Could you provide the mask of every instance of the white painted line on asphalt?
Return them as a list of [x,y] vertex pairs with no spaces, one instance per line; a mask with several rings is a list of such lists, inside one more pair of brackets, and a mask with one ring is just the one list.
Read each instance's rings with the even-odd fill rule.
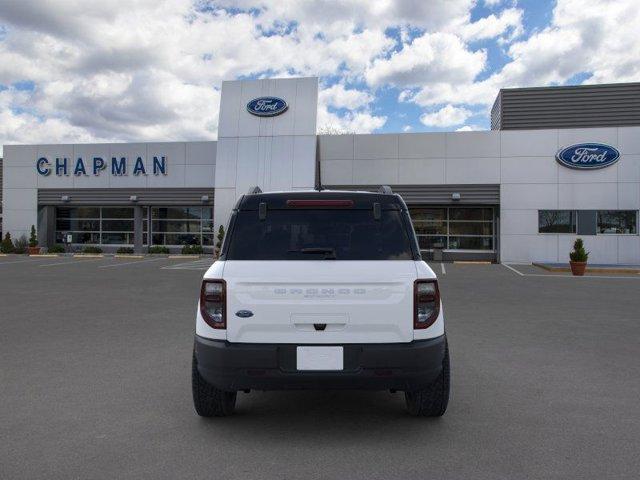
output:
[[441,268],[443,276],[445,273],[446,275],[446,270],[444,264],[445,263],[441,263]]
[[505,263],[502,263],[503,266],[514,272],[520,276],[524,276],[526,275],[516,269]]
[[548,274],[533,274],[523,273],[514,268],[510,264],[503,263],[502,265],[521,276],[526,277],[534,277],[557,278],[580,278],[584,279],[588,278],[603,279],[633,279],[638,280],[640,277],[626,276],[615,276],[593,275],[576,276],[570,275],[562,275],[550,273]]
[[111,268],[129,265],[145,263],[152,262],[164,259],[162,258],[152,258],[154,259],[143,260],[133,261],[129,262],[117,263],[109,265],[103,265],[97,267],[99,268]]
[[0,262],[0,265],[16,264],[21,263],[34,263],[38,260],[42,260],[40,259],[34,259],[30,257],[29,259],[25,260],[14,261],[6,262]]
[[182,270],[207,270],[212,265],[213,261],[212,259],[202,259],[192,262],[182,263],[160,267],[161,269]]
[[74,260],[63,262],[54,263],[50,264],[45,264],[39,266],[41,267],[45,267],[61,265],[71,265],[82,264],[97,261],[104,260],[103,256],[102,258],[90,258],[79,260]]

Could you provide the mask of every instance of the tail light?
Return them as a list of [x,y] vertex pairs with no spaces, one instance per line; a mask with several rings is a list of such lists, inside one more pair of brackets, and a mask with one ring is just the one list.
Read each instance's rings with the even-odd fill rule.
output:
[[309,207],[313,208],[324,207],[353,207],[354,203],[353,200],[343,199],[326,199],[322,200],[306,199],[299,199],[297,200],[287,200],[286,204],[289,207],[300,208]]
[[439,316],[440,308],[440,295],[437,280],[416,280],[414,284],[414,329],[423,329],[427,328],[433,324]]
[[216,329],[226,329],[226,284],[224,280],[209,280],[205,279],[202,284],[200,298],[200,311],[203,318],[208,325]]

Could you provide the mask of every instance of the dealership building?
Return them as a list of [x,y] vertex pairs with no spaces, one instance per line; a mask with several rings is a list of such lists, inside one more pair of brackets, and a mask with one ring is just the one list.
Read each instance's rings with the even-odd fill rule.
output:
[[0,172],[2,179],[2,230],[15,238],[28,234],[32,225],[36,225],[41,247],[69,241],[75,249],[94,243],[109,252],[126,245],[142,252],[152,245],[164,245],[173,250],[196,243],[212,249],[219,225],[225,225],[237,199],[257,185],[264,191],[324,189],[373,191],[386,184],[405,199],[425,258],[486,260],[508,262],[566,262],[575,237],[583,238],[593,264],[640,264],[640,238],[638,234],[638,212],[640,208],[640,83],[511,89],[500,90],[491,112],[491,131],[464,132],[316,135],[318,78],[291,78],[223,82],[217,141],[140,143],[5,145]]

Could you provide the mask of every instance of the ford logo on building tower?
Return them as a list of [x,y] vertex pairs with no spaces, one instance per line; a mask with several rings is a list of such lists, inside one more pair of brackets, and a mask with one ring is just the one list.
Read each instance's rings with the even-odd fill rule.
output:
[[260,97],[250,101],[247,105],[248,112],[257,116],[267,117],[280,115],[287,110],[288,106],[285,100],[277,97]]
[[611,165],[617,162],[620,155],[617,149],[609,145],[597,143],[582,143],[563,148],[557,153],[556,158],[559,163],[569,168],[590,170],[603,168]]

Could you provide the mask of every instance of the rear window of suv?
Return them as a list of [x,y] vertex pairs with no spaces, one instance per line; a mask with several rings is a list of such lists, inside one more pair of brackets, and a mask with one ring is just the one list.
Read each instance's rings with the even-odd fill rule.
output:
[[345,260],[413,260],[411,243],[406,223],[409,218],[403,219],[407,212],[395,210],[382,210],[380,220],[374,220],[372,210],[319,210],[302,209],[298,210],[269,210],[264,220],[259,220],[257,211],[237,211],[226,254],[226,260],[322,260],[326,259]]

